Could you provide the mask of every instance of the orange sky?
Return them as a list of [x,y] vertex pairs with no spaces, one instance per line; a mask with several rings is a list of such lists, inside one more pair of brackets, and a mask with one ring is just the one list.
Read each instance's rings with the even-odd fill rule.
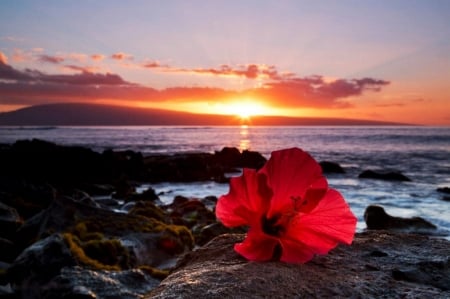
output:
[[447,1],[434,3],[410,1],[364,3],[347,0],[326,5],[309,1],[290,1],[261,3],[252,1],[242,4],[219,1],[198,7],[189,1],[176,1],[156,6],[144,1],[137,1],[133,7],[117,1],[108,2],[108,8],[99,4],[71,6],[53,2],[51,7],[32,1],[4,4],[0,13],[0,111],[9,111],[32,105],[67,102],[102,103],[178,110],[199,113],[240,114],[247,115],[258,114],[365,119],[429,125],[450,125],[450,5]]

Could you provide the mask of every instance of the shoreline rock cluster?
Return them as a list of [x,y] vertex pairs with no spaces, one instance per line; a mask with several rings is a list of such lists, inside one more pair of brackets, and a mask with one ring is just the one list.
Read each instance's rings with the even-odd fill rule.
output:
[[[109,150],[99,153],[81,147],[61,146],[41,140],[28,140],[0,146],[0,225],[0,297],[13,298],[116,298],[173,298],[160,296],[171,289],[172,280],[183,267],[203,258],[206,272],[216,262],[213,256],[217,246],[230,249],[219,254],[227,256],[234,254],[229,244],[244,234],[247,228],[227,229],[217,221],[213,209],[217,200],[214,196],[198,199],[176,196],[170,205],[162,205],[152,188],[138,194],[135,189],[138,183],[205,181],[227,182],[226,173],[238,171],[242,167],[259,168],[267,161],[260,153],[248,151],[240,152],[235,148],[225,148],[213,154],[208,153],[144,156],[133,151],[115,152]],[[366,210],[369,229],[401,229],[413,227],[434,229],[425,222],[379,214],[379,208],[371,206]],[[436,275],[448,275],[450,253],[445,256],[439,249],[432,255],[439,260]],[[392,238],[396,238],[398,242],[408,241],[411,236],[381,232],[370,232],[371,238]],[[337,163],[321,162],[324,173],[341,173],[345,172]],[[421,242],[434,248],[448,241],[422,238]],[[333,260],[337,268],[348,267],[339,260],[340,251],[354,253],[361,248],[357,249],[339,249],[337,260]],[[273,278],[264,271],[266,264],[256,265],[264,274],[260,278],[254,277],[255,282]],[[245,263],[234,255],[228,265],[240,265]],[[216,272],[220,279],[225,279],[229,269],[224,268],[224,272]],[[272,270],[277,271],[289,266],[278,263]],[[396,277],[410,277],[399,270]],[[216,294],[225,295],[217,285]],[[433,293],[441,287],[433,285]],[[184,259],[174,268],[182,255]],[[393,250],[407,251],[404,247]],[[235,290],[228,290],[231,296]],[[220,261],[226,266],[228,261]]]

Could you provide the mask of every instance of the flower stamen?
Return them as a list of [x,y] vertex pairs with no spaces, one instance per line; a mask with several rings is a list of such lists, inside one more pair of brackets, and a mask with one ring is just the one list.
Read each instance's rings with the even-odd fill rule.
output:
[[286,230],[285,229],[282,224],[279,223],[282,217],[282,215],[281,214],[277,214],[272,217],[268,219],[265,215],[263,216],[261,220],[262,228],[263,232],[269,235],[277,237],[282,233]]

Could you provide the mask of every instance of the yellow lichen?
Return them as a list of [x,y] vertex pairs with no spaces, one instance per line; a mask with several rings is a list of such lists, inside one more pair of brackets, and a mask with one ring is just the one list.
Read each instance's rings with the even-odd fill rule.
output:
[[[114,264],[105,264],[100,261],[89,256],[85,253],[85,248],[89,248],[89,246],[85,247],[83,246],[84,244],[77,237],[72,234],[68,233],[64,233],[63,236],[64,240],[69,247],[73,255],[78,262],[86,266],[101,270],[109,270],[118,271],[122,269],[118,263]],[[112,240],[105,240],[103,244],[107,244]],[[101,241],[97,241],[99,245]],[[114,254],[113,252],[111,256]]]

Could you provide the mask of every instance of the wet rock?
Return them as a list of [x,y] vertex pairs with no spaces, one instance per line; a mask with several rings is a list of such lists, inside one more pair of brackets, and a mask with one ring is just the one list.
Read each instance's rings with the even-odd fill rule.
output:
[[161,282],[144,271],[137,269],[122,271],[94,271],[78,267],[67,267],[62,269],[60,274],[49,283],[42,288],[41,293],[42,298],[54,299],[65,298],[112,298],[135,299],[142,298],[143,295],[157,286]]
[[359,178],[370,179],[375,179],[391,181],[412,181],[408,177],[399,172],[390,172],[382,173],[371,170],[365,170],[358,176]]
[[76,146],[62,146],[42,140],[34,139],[32,140],[21,140],[11,145],[0,147],[0,174],[0,185],[3,179],[8,179],[35,184],[49,183],[61,192],[77,188],[95,194],[110,194],[110,189],[105,187],[122,178],[129,180],[142,181],[146,180],[148,176],[143,157],[141,153],[130,151],[119,152],[107,151],[101,154],[90,149]]
[[266,158],[265,158],[259,153],[254,151],[244,150],[241,155],[241,164],[238,166],[247,168],[260,169],[266,162]]
[[183,225],[189,228],[191,228],[196,225],[201,225],[203,226],[215,222],[216,218],[214,213],[206,207],[204,203],[197,199],[187,199],[177,196],[172,204],[167,207],[173,222],[179,225]]
[[[95,264],[86,263],[87,256],[91,253],[88,247],[84,247],[85,252],[81,253],[81,248],[73,249],[72,241],[68,241],[66,235],[55,234],[37,242],[25,250],[8,270],[7,275],[17,296],[21,298],[139,298],[158,284],[161,279],[154,278],[150,273],[135,269],[119,271],[121,269],[102,270]],[[82,267],[76,265],[84,265]]]
[[140,193],[135,193],[125,199],[127,202],[132,201],[149,201],[154,202],[159,201],[159,197],[158,196],[153,188],[149,187],[144,192]]
[[371,205],[366,208],[364,215],[364,218],[368,229],[383,230],[399,230],[411,232],[416,232],[425,233],[431,230],[435,230],[437,227],[428,221],[420,217],[402,218],[404,217],[395,217],[387,214],[383,207],[375,205]]
[[146,201],[137,201],[130,209],[128,213],[130,215],[139,215],[144,216],[148,218],[152,218],[165,223],[169,223],[170,219],[166,212],[157,206],[152,202]]
[[69,248],[61,235],[55,234],[47,238],[41,240],[24,250],[8,270],[8,277],[14,288],[21,298],[39,298],[38,294],[41,286],[49,282],[55,276],[59,274],[61,268],[68,266],[73,266],[77,264]]
[[224,172],[229,172],[233,170],[233,168],[248,168],[259,169],[265,164],[266,160],[260,153],[253,151],[245,150],[241,153],[237,148],[233,147],[225,147],[220,151],[216,151],[214,157],[214,161],[222,167],[226,171]]
[[113,198],[118,199],[125,200],[130,197],[134,195],[136,191],[135,186],[134,184],[133,184],[124,177],[123,177],[119,179],[114,183],[115,191],[112,195]]
[[149,181],[154,182],[168,181],[177,182],[202,181],[220,179],[223,175],[223,171],[216,165],[212,161],[213,155],[208,153],[191,153],[187,154],[163,155],[145,157],[145,163],[149,173]]
[[327,161],[323,161],[319,163],[322,169],[323,173],[327,174],[336,173],[340,174],[345,173],[345,171],[338,163],[334,162]]
[[[126,239],[128,235],[133,235],[133,240],[136,240],[136,234],[140,234],[145,241],[136,242],[131,245],[135,247],[146,246],[150,246],[141,248],[140,250],[146,250],[150,253],[154,252],[160,256],[156,251],[152,251],[155,246],[169,254],[173,258],[194,246],[193,238],[189,230],[185,227],[162,222],[156,219],[147,217],[137,214],[116,213],[106,209],[98,208],[75,201],[67,197],[62,197],[55,200],[48,208],[29,220],[20,228],[15,236],[14,243],[20,248],[24,248],[30,245],[35,241],[57,232],[63,233],[68,232],[82,239],[87,241],[100,235],[106,238],[111,238]],[[151,235],[157,244],[149,244],[146,235]]]
[[416,264],[415,267],[407,266],[396,268],[392,270],[392,275],[395,280],[403,281],[433,286],[444,291],[450,291],[450,259],[445,260],[433,261],[423,261]]
[[259,168],[264,165],[266,159],[259,153],[251,151],[243,151],[241,154],[238,149],[226,147],[220,151],[213,154],[205,153],[196,153],[165,155],[157,155],[145,157],[144,162],[147,168],[149,177],[147,181],[154,182],[160,182],[164,181],[173,182],[205,181],[213,180],[219,182],[226,182],[225,173],[236,171],[236,168],[240,168],[244,167],[251,168]]
[[215,159],[216,157],[218,163],[222,165],[227,166],[231,169],[232,168],[239,167],[241,162],[241,154],[239,150],[237,148],[233,147],[225,147],[220,151],[216,151],[215,154]]
[[0,188],[3,192],[0,193],[1,202],[8,205],[16,210],[23,219],[28,219],[46,208],[54,199],[57,193],[56,189],[52,186],[46,183],[39,184],[31,183],[21,179],[15,179],[11,177],[3,178],[0,173]]
[[436,191],[442,193],[449,195],[450,195],[450,188],[448,187],[440,187],[442,188],[437,188]]
[[9,238],[13,237],[17,229],[21,226],[23,222],[21,218],[15,209],[7,205],[0,202],[0,225],[1,229],[0,233],[0,237],[5,238]]
[[[274,261],[261,263],[247,261],[233,251],[234,243],[243,241],[244,235],[221,235],[201,248],[186,255],[175,270],[155,289],[148,293],[144,298],[311,298],[446,298],[450,296],[448,288],[448,277],[450,277],[449,254],[450,241],[423,236],[382,231],[369,231],[355,236],[352,246],[340,245],[325,256],[317,256],[309,262],[302,265],[288,264]],[[396,270],[418,273],[413,279],[406,275],[406,280],[393,274]],[[387,255],[370,255],[376,250],[381,250]],[[432,269],[431,274],[424,274],[428,269]],[[433,282],[430,278],[436,278],[438,282]]]
[[202,246],[204,245],[216,237],[223,234],[238,233],[246,233],[247,229],[246,227],[241,227],[231,228],[225,227],[222,223],[218,222],[215,222],[201,227],[197,233],[194,233],[195,239],[197,245]]
[[10,263],[14,261],[14,260],[20,253],[12,241],[8,239],[2,238],[0,238],[0,251],[1,253],[0,257],[0,261]]

